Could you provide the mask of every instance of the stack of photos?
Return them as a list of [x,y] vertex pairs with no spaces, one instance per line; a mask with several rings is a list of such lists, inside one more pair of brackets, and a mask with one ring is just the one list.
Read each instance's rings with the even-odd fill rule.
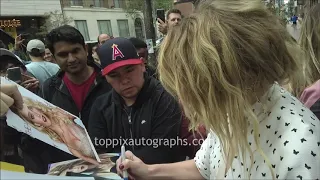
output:
[[116,161],[119,157],[119,154],[113,153],[107,153],[105,154],[100,154],[99,157],[101,161],[102,162],[98,165],[92,164],[81,159],[72,160],[51,164],[49,166],[49,170],[48,175],[59,176],[78,176],[85,175],[95,177],[100,177],[108,179],[121,179],[121,177],[117,175],[116,170]]

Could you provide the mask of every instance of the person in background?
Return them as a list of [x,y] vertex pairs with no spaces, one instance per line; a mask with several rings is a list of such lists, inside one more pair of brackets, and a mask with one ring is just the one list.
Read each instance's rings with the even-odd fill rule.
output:
[[2,40],[0,40],[0,48],[7,49],[8,49],[7,44],[6,46]]
[[301,47],[305,52],[305,56],[307,60],[309,69],[309,73],[312,84],[309,84],[307,88],[303,92],[300,98],[300,100],[304,103],[306,107],[310,108],[312,112],[316,114],[319,120],[320,118],[320,25],[319,27],[320,21],[320,4],[318,4],[313,7],[310,10],[305,16],[304,21],[302,25],[301,31],[301,35],[299,41]]
[[26,65],[28,72],[29,72],[35,76],[39,81],[40,82],[40,86],[49,78],[56,74],[60,69],[58,65],[44,60],[45,52],[45,47],[44,43],[41,40],[35,39],[28,41],[27,48],[27,53],[28,53],[31,60],[31,63],[30,63]]
[[96,50],[98,47],[98,43],[86,43],[87,48],[88,46],[88,51],[87,49],[88,53],[87,57],[88,63],[86,63],[90,66],[95,66],[100,67],[100,61],[95,52],[96,52]]
[[[7,45],[2,42],[4,41],[0,40],[0,48],[4,49],[9,50]],[[25,67],[25,64],[29,63],[28,62],[21,60],[21,58],[12,52],[15,57],[16,55],[16,57]]]
[[[159,81],[145,73],[145,66],[141,57],[138,56],[135,48],[131,42],[125,38],[113,38],[115,39],[109,40],[100,47],[97,52],[101,62],[102,74],[113,88],[111,92],[105,94],[99,97],[92,106],[90,117],[88,132],[94,145],[99,153],[111,152],[120,153],[122,144],[114,144],[114,146],[106,146],[106,144],[99,144],[100,140],[126,140],[135,139],[142,140],[131,145],[129,144],[125,145],[127,149],[133,150],[136,154],[146,162],[151,163],[163,163],[176,162],[182,159],[181,154],[178,150],[179,144],[174,144],[167,146],[163,143],[156,143],[157,140],[169,140],[176,139],[179,135],[179,129],[181,125],[181,111],[179,105],[175,99],[165,91]],[[147,143],[151,140],[155,143]]]
[[95,45],[92,49],[92,57],[95,63],[99,64],[100,66],[100,62],[99,58],[96,53],[97,48],[98,48],[108,40],[113,38],[114,37],[107,35],[109,34],[100,34],[97,39],[98,43],[96,47]]
[[45,50],[44,60],[48,62],[55,63],[56,63],[52,53],[51,53],[50,49],[46,47]]
[[92,57],[95,63],[99,64],[100,66],[100,61],[96,51],[97,51],[98,45],[96,45],[92,47]]
[[[105,80],[101,73],[101,69],[93,64],[89,67],[87,58],[88,50],[84,38],[76,28],[68,25],[64,25],[54,29],[49,33],[47,35],[47,45],[51,52],[52,52],[57,63],[60,67],[61,71],[49,79],[42,85],[39,96],[54,105],[80,118],[87,129],[88,127],[90,111],[93,104],[97,97],[110,91],[111,87]],[[27,172],[31,172],[43,174],[47,173],[48,169],[48,164],[77,158],[70,155],[51,146],[41,142],[26,135],[22,140],[25,167]]]
[[15,38],[15,43],[14,48],[12,52],[16,55],[22,60],[27,63],[29,63],[31,60],[29,56],[27,55],[26,50],[26,45],[25,47],[24,43],[26,40],[22,38],[22,35],[21,34],[19,35]]
[[293,24],[292,24],[294,28],[296,28],[298,19],[299,18],[295,15],[293,15],[291,19],[291,20]]
[[[20,68],[22,82],[19,84],[23,87],[34,93],[37,93],[39,89],[39,81],[32,76],[27,70],[23,61],[19,57],[8,50],[4,43],[1,44],[2,40],[0,43],[0,76],[7,77],[7,70],[10,68]],[[4,139],[1,139],[1,157],[5,158],[0,160],[3,161],[15,164],[21,164],[21,158],[18,152],[21,137],[21,133],[10,127],[6,123],[6,116],[1,114],[0,119],[1,137],[4,137]],[[8,88],[8,92],[12,90],[12,93],[15,94],[16,89]],[[7,107],[3,104],[1,104],[1,107]]]
[[160,46],[166,35],[168,31],[168,30],[177,25],[181,22],[182,18],[182,14],[180,10],[176,9],[172,9],[168,11],[166,17],[166,22],[164,22],[160,19],[159,18],[157,19],[158,23],[158,28],[159,32],[161,32],[164,36],[157,40],[155,48],[156,52],[158,52],[160,48]]
[[156,72],[154,68],[150,67],[148,64],[148,60],[149,56],[148,51],[147,44],[143,41],[137,38],[133,37],[129,39],[131,42],[135,47],[139,57],[142,58],[142,59],[144,63],[146,68],[146,72],[147,72],[149,76],[154,76],[152,77],[157,78]]
[[[0,118],[1,137],[4,137],[0,139],[1,145],[1,161],[3,161],[15,164],[21,164],[21,158],[18,152],[21,137],[21,133],[10,127],[6,123],[7,116],[4,114],[10,106],[10,104],[5,105],[2,101],[1,103],[2,112]],[[8,68],[20,68],[22,81],[20,84],[23,87],[34,93],[37,93],[39,89],[39,81],[30,75],[22,61],[15,55],[11,52],[9,50],[0,48],[0,76],[4,77],[8,77],[7,72]],[[8,88],[1,85],[1,91],[4,90],[8,95],[16,97],[16,94],[20,94],[17,88],[12,88],[16,85],[8,85]],[[4,97],[4,100],[9,98]],[[3,97],[2,93],[1,98]]]
[[106,42],[108,40],[114,38],[112,37],[107,34],[100,34],[97,39],[98,42],[98,46],[100,46]]
[[7,76],[7,70],[10,68],[19,67],[22,75],[22,81],[20,85],[25,88],[34,93],[38,93],[39,87],[39,81],[29,72],[21,59],[8,50],[0,48],[0,75],[3,76]]
[[166,17],[166,22],[163,22],[159,17],[157,20],[159,24],[158,23],[158,28],[161,33],[165,35],[167,34],[168,30],[169,29],[178,24],[179,24],[182,19],[182,14],[180,10],[176,9],[172,9],[168,11]]
[[158,70],[161,82],[168,91],[181,102],[185,115],[191,121],[190,125],[192,129],[204,124],[209,133],[207,138],[193,160],[186,161],[170,164],[159,164],[147,165],[130,151],[126,152],[126,158],[123,162],[121,157],[117,162],[118,171],[121,175],[123,170],[127,170],[131,178],[142,180],[165,179],[281,179],[318,179],[320,166],[319,160],[320,122],[315,115],[290,93],[280,86],[285,81],[298,77],[297,74],[302,74],[303,69],[300,58],[293,53],[301,52],[299,46],[289,38],[289,33],[276,16],[271,13],[260,0],[207,0],[200,3],[195,13],[185,18],[181,24],[170,30],[160,50]]

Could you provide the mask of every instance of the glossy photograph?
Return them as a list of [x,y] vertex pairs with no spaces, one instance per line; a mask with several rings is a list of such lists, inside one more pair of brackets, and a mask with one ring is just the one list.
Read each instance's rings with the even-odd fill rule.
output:
[[[97,153],[81,120],[77,117],[49,103],[43,99],[22,87],[18,85],[18,88],[23,97],[24,104],[22,110],[20,110],[13,108],[7,113],[7,125],[32,137],[40,140],[46,143],[86,161],[95,164],[101,161],[100,160]],[[16,83],[6,78],[1,77],[1,83]]]
[[113,153],[106,153],[104,154],[100,154],[99,157],[101,161],[102,162],[98,164],[100,165],[90,163],[80,159],[66,161],[52,164],[49,166],[49,170],[48,175],[59,176],[70,176],[70,173],[73,173],[73,175],[80,174],[87,175],[95,177],[101,177],[109,179],[121,179],[121,177],[116,174],[116,161],[119,157],[119,154]]

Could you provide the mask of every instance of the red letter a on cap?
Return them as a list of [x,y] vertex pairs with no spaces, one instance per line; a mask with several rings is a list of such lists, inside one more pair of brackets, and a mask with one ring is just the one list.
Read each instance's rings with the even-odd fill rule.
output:
[[118,47],[118,45],[114,44],[112,45],[113,51],[113,60],[116,60],[117,56],[118,57],[124,58],[124,55],[123,54]]

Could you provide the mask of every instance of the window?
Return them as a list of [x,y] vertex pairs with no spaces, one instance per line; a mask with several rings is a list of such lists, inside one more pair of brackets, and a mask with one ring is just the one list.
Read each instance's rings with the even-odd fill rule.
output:
[[88,30],[87,24],[86,20],[75,20],[75,24],[77,29],[80,31],[83,36],[85,41],[86,41],[90,40]]
[[103,3],[102,0],[94,0],[94,7],[103,7]]
[[114,7],[117,8],[125,8],[125,0],[113,0],[114,2]]
[[143,30],[143,26],[141,18],[136,18],[135,21],[135,27],[136,37],[140,39],[144,39]]
[[118,21],[118,25],[119,33],[120,37],[128,37],[130,36],[129,29],[128,20],[118,20],[117,23]]
[[109,36],[113,36],[112,28],[111,23],[111,21],[110,20],[98,20],[97,23],[98,21],[99,34],[108,34]]
[[120,8],[120,2],[119,1],[121,0],[114,0],[114,7],[116,8]]
[[83,6],[83,0],[71,0],[70,3],[71,6]]

